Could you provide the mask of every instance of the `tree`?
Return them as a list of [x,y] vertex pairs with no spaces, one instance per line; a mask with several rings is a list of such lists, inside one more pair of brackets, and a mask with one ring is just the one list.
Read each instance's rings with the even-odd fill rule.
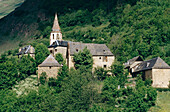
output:
[[57,53],[55,56],[55,58],[61,65],[62,63],[63,65],[64,61],[63,57],[61,53]]
[[103,69],[105,68],[95,68],[95,70],[94,74],[97,75],[98,80],[104,80],[108,75],[107,76],[108,71],[106,70]]
[[117,61],[115,61],[111,67],[111,71],[113,75],[115,75],[118,79],[120,83],[121,86],[125,86],[124,85],[126,81],[127,77],[126,71],[125,73],[123,64]]
[[44,85],[47,81],[47,77],[46,72],[42,72],[39,80],[40,82],[40,84]]
[[79,51],[78,53],[74,54],[73,61],[74,59],[75,64],[75,68],[78,69],[82,66],[85,66],[88,70],[90,68],[91,70],[93,66],[93,62],[92,55],[91,56],[90,52],[87,48],[87,47],[82,50],[84,51]]
[[35,57],[37,66],[43,62],[50,53],[46,46],[43,44],[37,44],[35,48]]
[[1,81],[0,82],[0,89],[9,88],[10,88],[17,82],[15,81],[20,81],[20,76],[18,74],[17,65],[18,65],[15,59],[13,58],[9,59],[8,58],[5,62],[1,63],[0,64],[0,77]]
[[77,70],[71,69],[71,71],[69,73],[68,77],[65,78],[62,83],[61,87],[62,91],[59,94],[57,100],[58,101],[57,104],[58,110],[55,111],[88,111],[90,107],[91,103],[92,105],[93,95],[96,93],[94,89],[93,88],[93,84],[90,84],[90,83],[93,79],[92,74],[90,70],[84,71],[87,68],[83,66],[80,67],[82,68]]
[[18,65],[19,75],[20,78],[23,79],[24,79],[29,76],[32,75],[36,74],[36,64],[34,59],[29,55],[27,56],[22,56],[22,57]]
[[117,77],[109,77],[105,80],[104,81],[104,85],[102,94],[103,98],[103,102],[106,103],[107,107],[111,109],[110,111],[116,110],[119,111],[137,111],[142,112],[147,111],[150,107],[155,105],[156,98],[157,94],[155,89],[150,86],[145,86],[145,82],[140,79],[138,80],[135,88],[127,87],[128,88],[120,87],[119,88],[120,83]]

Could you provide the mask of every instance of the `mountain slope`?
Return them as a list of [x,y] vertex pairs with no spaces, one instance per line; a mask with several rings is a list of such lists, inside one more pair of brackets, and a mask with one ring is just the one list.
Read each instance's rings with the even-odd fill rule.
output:
[[[24,40],[36,39],[41,37],[45,37],[48,38],[51,28],[53,21],[54,17],[54,13],[58,13],[59,17],[59,21],[61,26],[61,29],[63,29],[63,33],[64,35],[65,31],[69,31],[78,26],[83,27],[83,25],[90,25],[95,23],[98,27],[101,23],[105,21],[105,17],[115,7],[117,3],[124,4],[126,0],[122,0],[120,3],[119,0],[111,1],[113,0],[92,0],[94,1],[88,0],[61,0],[63,1],[57,0],[26,0],[23,4],[14,11],[11,13],[6,17],[0,20],[0,40],[1,38],[0,47],[0,52],[15,47],[19,44],[21,40],[26,41]],[[129,0],[132,1],[137,1],[135,0]],[[97,12],[99,11],[100,13]]]
[[160,1],[156,0],[127,0],[119,0],[115,1],[109,0],[71,0],[73,1],[65,0],[60,1],[58,0],[26,0],[21,6],[11,13],[6,17],[0,20],[0,24],[2,24],[0,27],[0,52],[9,49],[13,48],[18,46],[18,44],[25,43],[34,40],[46,38],[49,39],[49,36],[53,22],[54,16],[56,12],[58,13],[60,26],[63,34],[63,39],[68,40],[87,42],[99,43],[103,43],[107,44],[114,54],[118,60],[124,62],[128,59],[138,55],[140,55],[145,59],[147,59],[159,56],[165,60],[170,65],[169,50],[170,41],[169,38],[169,7],[170,3],[169,0],[164,0]]
[[0,19],[5,16],[9,14],[11,12],[17,7],[21,5],[24,1],[25,0],[0,0],[0,8],[1,6],[0,11]]

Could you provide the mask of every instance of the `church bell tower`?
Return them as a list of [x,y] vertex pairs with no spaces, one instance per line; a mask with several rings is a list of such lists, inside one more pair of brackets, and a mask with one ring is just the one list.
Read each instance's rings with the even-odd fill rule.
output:
[[62,35],[58,21],[57,12],[55,15],[54,23],[53,24],[52,31],[50,35],[50,45],[57,40],[61,41],[62,39]]

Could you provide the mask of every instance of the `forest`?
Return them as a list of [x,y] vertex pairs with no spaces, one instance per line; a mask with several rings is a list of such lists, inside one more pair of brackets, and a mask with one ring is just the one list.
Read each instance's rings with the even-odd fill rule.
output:
[[[111,112],[116,111],[129,112],[134,111],[141,112],[148,111],[151,107],[155,105],[157,94],[156,89],[151,87],[151,80],[142,81],[141,74],[138,74],[135,87],[125,87],[128,83],[127,71],[124,68],[123,63],[132,58],[139,55],[145,60],[160,56],[164,61],[170,65],[170,31],[169,27],[170,17],[169,10],[170,4],[169,0],[70,0],[26,0],[22,5],[13,12],[0,20],[0,37],[3,41],[0,41],[0,48],[3,49],[5,47],[3,43],[7,37],[13,49],[9,48],[8,50],[1,54],[0,61],[0,111],[55,111],[59,112],[68,111],[82,112],[86,111],[93,112]],[[80,41],[87,43],[103,43],[107,45],[115,56],[116,60],[113,64],[110,71],[114,76],[108,76],[106,70],[99,68],[92,72],[92,60],[91,55],[87,49],[75,55],[75,64],[78,59],[88,60],[89,64],[78,63],[75,65],[76,69],[69,70],[65,64],[65,61],[60,54],[55,57],[61,63],[64,65],[60,70],[58,79],[51,78],[47,82],[45,72],[39,80],[35,78],[36,84],[27,83],[32,87],[23,89],[25,90],[20,90],[19,83],[36,74],[36,68],[49,54],[47,47],[49,44],[49,37],[53,23],[54,15],[57,12],[59,18],[59,22],[63,35],[63,40]],[[18,60],[16,55],[18,48],[28,44],[34,45],[36,51],[35,60],[28,55]],[[88,58],[81,57],[83,53]]]

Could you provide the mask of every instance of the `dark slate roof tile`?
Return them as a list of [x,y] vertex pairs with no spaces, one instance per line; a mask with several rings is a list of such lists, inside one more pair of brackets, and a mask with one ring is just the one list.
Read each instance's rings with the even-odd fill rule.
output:
[[159,57],[155,58],[154,58],[150,60],[144,61],[140,64],[139,65],[135,70],[135,72],[146,71],[144,70],[154,69],[152,68],[157,69],[170,69],[170,66],[166,63]]
[[[21,51],[16,55],[28,54],[31,54],[30,50],[31,52],[31,45],[27,45],[29,46],[26,46],[22,48],[21,47]],[[35,49],[33,47],[33,53],[35,53]]]
[[82,51],[86,46],[89,51],[90,49],[90,53],[94,56],[113,56],[113,55],[109,48],[104,44],[98,44],[88,43],[74,42],[69,42],[70,50],[70,55],[74,55],[74,53],[76,53],[80,51],[81,50]]
[[143,61],[143,59],[139,56],[137,56],[129,60],[124,64],[125,68],[129,67],[130,66],[136,61]]

